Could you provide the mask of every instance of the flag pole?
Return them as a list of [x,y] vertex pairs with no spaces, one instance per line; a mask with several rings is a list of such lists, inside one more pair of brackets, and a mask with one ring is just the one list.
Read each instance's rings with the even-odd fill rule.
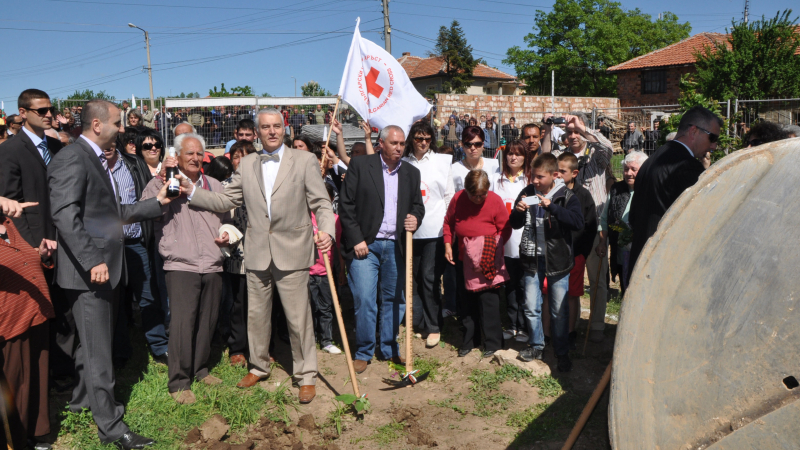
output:
[[[341,98],[338,94],[336,100],[335,106],[333,114],[331,118],[331,130],[327,134],[325,145],[325,147],[327,150],[330,139],[332,132],[332,123],[335,119],[337,114],[339,105]],[[327,164],[327,151],[323,153],[321,161],[321,174],[324,178]],[[343,128],[342,131],[343,134]]]

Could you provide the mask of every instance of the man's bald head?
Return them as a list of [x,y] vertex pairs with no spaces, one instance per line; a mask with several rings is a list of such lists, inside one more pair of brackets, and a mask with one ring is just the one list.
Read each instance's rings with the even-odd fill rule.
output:
[[194,127],[190,124],[186,122],[181,123],[175,127],[174,132],[175,137],[176,137],[182,134],[189,133],[195,133],[196,135],[196,131]]

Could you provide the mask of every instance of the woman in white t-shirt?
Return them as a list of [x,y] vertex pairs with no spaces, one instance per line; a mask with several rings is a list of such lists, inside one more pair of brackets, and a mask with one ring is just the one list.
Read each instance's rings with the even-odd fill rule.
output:
[[478,169],[482,169],[491,179],[493,175],[499,168],[499,161],[495,159],[483,157],[485,135],[483,130],[476,126],[471,126],[464,129],[462,133],[462,143],[465,157],[464,160],[456,162],[452,166],[452,176],[456,193],[464,188],[464,179],[471,170]]
[[[512,232],[510,239],[506,242],[504,247],[505,263],[510,276],[510,281],[506,283],[505,291],[507,306],[507,311],[511,325],[503,334],[504,340],[515,339],[520,342],[527,342],[527,327],[524,314],[525,294],[523,279],[523,268],[519,258],[519,246],[523,230],[520,228]],[[492,189],[503,201],[510,213],[519,194],[531,181],[531,166],[535,153],[529,152],[527,144],[520,140],[514,140],[507,145],[503,153],[505,158],[502,170],[498,169],[490,178]]]
[[444,217],[450,202],[455,192],[451,170],[452,155],[436,153],[435,132],[428,122],[417,122],[410,128],[402,161],[411,164],[420,171],[421,178],[420,189],[425,208],[425,215],[413,238],[413,272],[414,292],[413,325],[416,330],[427,335],[426,346],[432,348],[439,344],[443,319],[442,312],[441,278],[445,270],[443,232]]

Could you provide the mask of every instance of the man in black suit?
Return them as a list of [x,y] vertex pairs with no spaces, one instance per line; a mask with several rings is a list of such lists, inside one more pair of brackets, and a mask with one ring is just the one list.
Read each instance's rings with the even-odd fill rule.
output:
[[[27,207],[20,218],[11,219],[26,242],[36,249],[43,240],[49,248],[56,250],[56,232],[50,212],[49,190],[47,178],[47,166],[63,146],[59,140],[45,135],[45,130],[51,129],[57,113],[47,93],[37,89],[27,89],[18,96],[19,115],[14,115],[13,121],[25,124],[17,132],[17,136],[0,145],[0,195],[19,202],[38,202],[38,206]],[[56,378],[72,375],[75,344],[75,326],[73,317],[62,291],[53,282],[54,270],[44,269],[56,315],[55,322],[51,326],[50,365]]]
[[119,287],[126,283],[123,224],[138,222],[161,216],[161,205],[169,203],[165,186],[156,198],[127,205],[120,205],[118,189],[102,149],[109,147],[124,130],[119,109],[109,101],[95,100],[85,104],[83,115],[83,133],[76,143],[62,149],[47,168],[50,190],[50,205],[54,223],[58,231],[59,254],[56,263],[56,280],[64,290],[75,317],[80,342],[76,351],[76,368],[78,379],[69,407],[74,412],[86,408],[91,409],[101,442],[125,449],[138,449],[153,444],[153,440],[134,434],[123,421],[124,407],[114,399],[114,372],[112,364],[113,325],[116,321]]
[[415,231],[422,220],[425,212],[420,189],[420,172],[416,167],[400,161],[404,148],[405,135],[401,128],[391,125],[382,129],[379,141],[381,145],[380,153],[352,159],[340,195],[339,211],[343,232],[343,254],[348,264],[348,283],[354,297],[356,324],[356,349],[354,366],[357,373],[363,373],[374,354],[376,343],[375,334],[378,311],[376,299],[378,285],[382,301],[381,312],[380,346],[382,357],[402,365],[406,362],[400,355],[396,338],[405,309],[403,292],[405,276],[404,271],[406,231]]
[[660,220],[667,210],[684,191],[695,184],[702,173],[710,164],[710,154],[716,147],[723,121],[711,111],[701,106],[696,106],[685,112],[680,121],[676,138],[658,149],[648,160],[643,163],[636,177],[629,218],[633,232],[633,236],[629,267],[631,271],[648,239],[656,232]]

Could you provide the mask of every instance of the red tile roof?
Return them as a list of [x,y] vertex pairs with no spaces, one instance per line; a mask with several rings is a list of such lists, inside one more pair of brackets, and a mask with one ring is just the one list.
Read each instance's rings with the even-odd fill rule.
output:
[[607,69],[607,72],[617,72],[626,70],[661,67],[676,66],[691,64],[696,63],[695,52],[701,51],[706,46],[711,46],[726,45],[730,47],[728,40],[728,35],[721,33],[715,33],[703,32],[668,46],[611,67]]
[[[404,54],[398,61],[407,73],[410,79],[415,79],[443,75],[445,70],[445,66],[443,58],[435,56],[426,58]],[[516,77],[494,68],[482,64],[478,64],[473,72],[473,76],[477,78],[486,78],[502,80],[515,81]]]
[[[729,34],[717,33],[703,32],[668,46],[611,67],[606,70],[611,73],[634,69],[639,69],[687,65],[696,63],[695,53],[702,50],[705,46],[713,46],[725,45],[730,49]],[[800,25],[795,30],[796,33],[800,33]],[[794,54],[800,55],[800,47]]]

